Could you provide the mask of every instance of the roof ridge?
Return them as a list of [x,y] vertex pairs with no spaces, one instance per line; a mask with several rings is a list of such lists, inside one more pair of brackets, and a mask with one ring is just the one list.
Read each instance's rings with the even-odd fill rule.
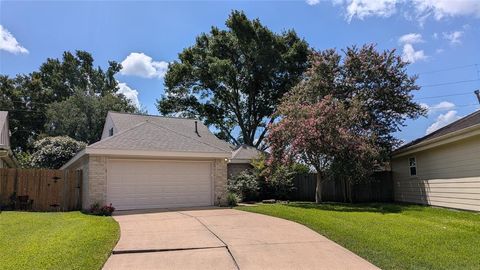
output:
[[173,116],[157,115],[146,114],[136,113],[120,112],[112,111],[108,111],[108,113],[117,114],[127,115],[136,116],[152,117],[161,118],[173,119],[182,120],[195,120],[200,121],[200,120],[196,118],[178,117]]
[[153,125],[156,127],[168,130],[169,131],[178,134],[187,138],[189,138],[206,145],[211,147],[216,148],[222,151],[228,152],[226,150],[216,146],[202,141],[190,136],[177,131],[171,129],[160,125],[155,123],[150,122],[146,122]]

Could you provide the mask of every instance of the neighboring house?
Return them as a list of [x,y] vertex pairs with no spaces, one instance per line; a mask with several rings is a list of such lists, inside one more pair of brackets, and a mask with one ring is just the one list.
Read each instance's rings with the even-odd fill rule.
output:
[[17,162],[11,150],[10,143],[10,133],[8,121],[8,111],[0,111],[0,168],[8,168],[17,167]]
[[253,168],[251,164],[252,160],[259,157],[263,153],[254,147],[246,145],[241,145],[236,148],[232,153],[231,159],[228,164],[228,177],[231,178],[237,175],[243,171]]
[[107,204],[111,203],[119,210],[220,205],[226,202],[227,163],[232,153],[232,146],[226,142],[219,139],[201,122],[191,119],[118,113],[108,112],[102,136],[100,141],[88,146],[61,168],[83,170],[83,180],[82,199],[84,208],[94,203]]
[[393,174],[395,197],[395,201],[409,202],[454,208],[480,211],[480,111],[475,112],[436,131],[403,146],[393,152],[391,165]]

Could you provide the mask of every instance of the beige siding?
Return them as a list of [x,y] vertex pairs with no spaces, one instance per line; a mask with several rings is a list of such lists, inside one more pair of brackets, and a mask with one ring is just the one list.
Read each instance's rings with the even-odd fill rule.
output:
[[[426,150],[409,155],[392,159],[392,167],[395,191],[395,200],[405,202],[409,202],[461,209],[480,211],[480,136],[476,136],[468,139]],[[409,165],[409,158],[415,157],[417,164],[417,176],[410,176]]]
[[5,148],[9,148],[10,146],[10,141],[9,136],[10,136],[9,132],[8,117],[7,119],[2,127],[0,127],[0,145],[3,145],[7,147]]

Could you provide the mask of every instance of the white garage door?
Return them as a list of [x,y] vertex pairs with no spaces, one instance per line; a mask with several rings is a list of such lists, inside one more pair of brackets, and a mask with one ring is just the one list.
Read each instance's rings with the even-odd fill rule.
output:
[[138,160],[109,160],[107,171],[107,202],[112,204],[117,210],[138,209],[179,207],[202,206],[213,205],[213,200],[212,192],[213,186],[211,172],[211,162],[164,161]]

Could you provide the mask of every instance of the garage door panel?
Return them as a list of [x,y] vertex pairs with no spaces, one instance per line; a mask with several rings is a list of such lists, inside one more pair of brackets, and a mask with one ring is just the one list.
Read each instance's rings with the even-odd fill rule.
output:
[[211,162],[160,161],[142,160],[110,160],[108,168],[107,185],[107,201],[112,203],[118,210],[153,208],[199,206],[206,206],[212,204],[212,187]]

